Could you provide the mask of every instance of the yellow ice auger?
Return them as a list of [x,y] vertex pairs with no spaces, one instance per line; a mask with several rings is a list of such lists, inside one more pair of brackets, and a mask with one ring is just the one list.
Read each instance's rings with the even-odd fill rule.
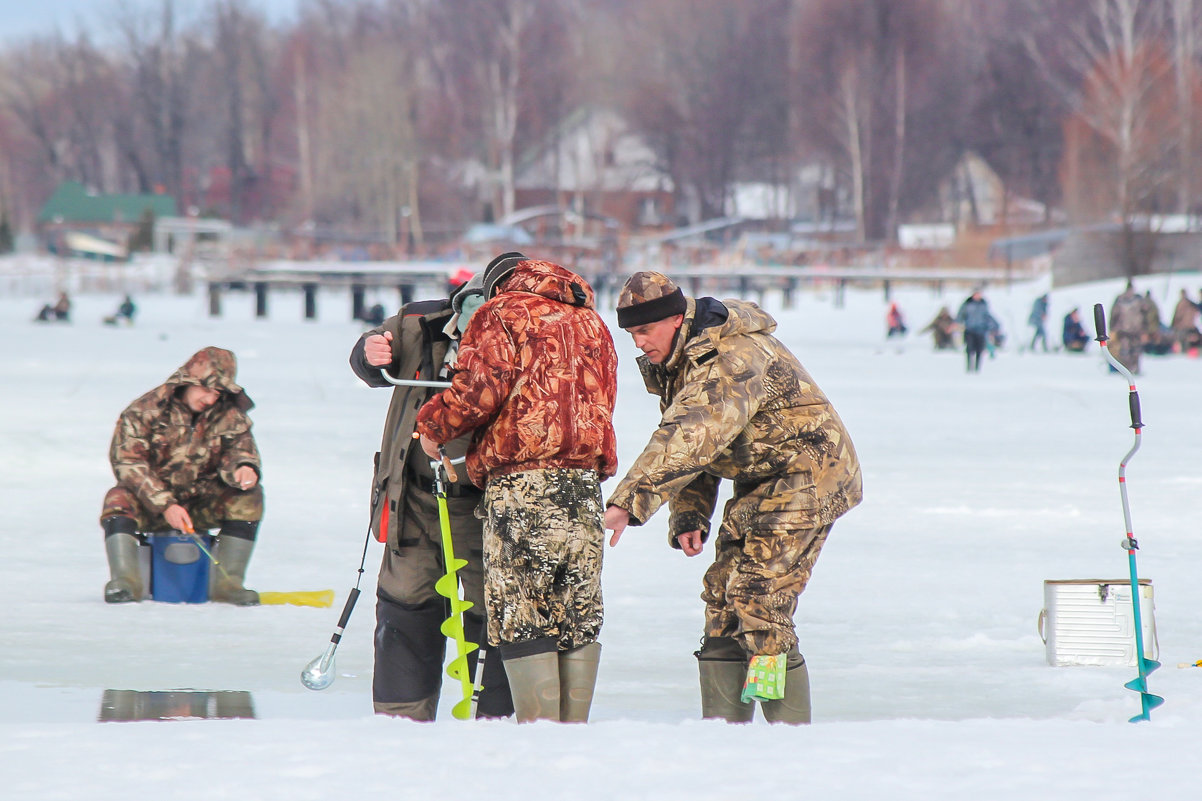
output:
[[452,714],[456,719],[465,720],[472,718],[474,684],[470,674],[468,655],[479,647],[477,643],[466,641],[462,613],[472,607],[473,603],[460,598],[457,572],[468,564],[467,560],[455,557],[454,553],[446,491],[445,480],[458,481],[452,460],[448,458],[444,449],[439,446],[440,459],[430,461],[435,477],[435,492],[437,499],[445,573],[435,584],[435,591],[448,599],[450,615],[441,625],[440,629],[443,635],[454,641],[456,654],[447,667],[447,674],[461,685],[463,697],[452,707]]

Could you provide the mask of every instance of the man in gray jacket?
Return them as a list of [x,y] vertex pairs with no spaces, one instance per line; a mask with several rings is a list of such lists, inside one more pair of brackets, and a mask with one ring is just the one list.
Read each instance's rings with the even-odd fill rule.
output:
[[[417,411],[437,389],[395,386],[387,415],[372,486],[372,527],[378,539],[386,543],[378,578],[373,697],[375,712],[424,721],[435,720],[441,685],[446,639],[439,627],[448,616],[447,599],[435,592],[434,583],[445,574],[433,469],[413,436]],[[351,351],[352,371],[371,387],[391,387],[379,371],[384,367],[397,379],[446,380],[448,365],[454,361],[458,337],[472,310],[482,302],[478,277],[444,299],[408,303],[394,316],[362,336]],[[462,615],[467,641],[485,644],[482,548],[482,522],[473,515],[482,493],[461,472],[458,481],[445,483],[455,557],[469,561],[457,574],[465,599],[474,605]],[[514,712],[502,660],[496,657],[485,659],[478,717],[504,717]],[[447,451],[454,459],[465,454],[470,437],[448,443]],[[474,676],[478,650],[469,655],[469,669]]]

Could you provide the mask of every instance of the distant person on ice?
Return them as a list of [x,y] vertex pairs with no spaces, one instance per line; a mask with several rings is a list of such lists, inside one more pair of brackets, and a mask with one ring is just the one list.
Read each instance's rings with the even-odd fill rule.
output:
[[[349,358],[354,374],[371,387],[393,388],[373,478],[372,528],[385,544],[377,582],[376,622],[372,695],[375,712],[422,721],[435,721],[441,688],[447,638],[439,629],[447,617],[446,600],[434,587],[444,575],[440,522],[432,462],[413,438],[418,410],[437,390],[432,388],[393,386],[380,375],[384,367],[395,377],[448,381],[463,330],[482,301],[482,271],[453,288],[448,298],[411,302],[358,339]],[[468,563],[455,574],[472,608],[462,613],[466,639],[480,644],[486,641],[482,521],[474,515],[483,493],[462,471],[457,482],[445,482],[454,554]],[[485,658],[477,717],[504,717],[514,713],[502,659]],[[452,459],[465,455],[471,440],[470,433],[448,443],[446,449]],[[478,650],[468,655],[469,675],[474,676]]]
[[1041,344],[1043,352],[1048,352],[1046,326],[1049,298],[1046,293],[1037,298],[1033,303],[1027,324],[1035,328],[1029,348],[1034,353],[1037,343]]
[[474,431],[466,465],[471,481],[483,489],[485,592],[489,646],[495,646],[503,659],[518,721],[549,720],[580,723],[588,721],[601,653],[598,639],[603,620],[601,577],[604,536],[600,482],[617,472],[616,437],[611,421],[616,397],[616,353],[609,330],[595,309],[592,289],[583,278],[559,265],[512,252],[496,257],[483,272],[483,304],[473,315],[463,334],[451,387],[434,396],[418,411],[417,426],[426,455],[436,457],[438,448]]
[[54,304],[45,304],[39,312],[35,319],[37,321],[47,321],[70,322],[71,299],[66,291],[60,291]]
[[132,325],[136,311],[136,306],[130,295],[126,294],[122,302],[119,306],[115,313],[111,316],[104,318],[103,322],[107,325],[116,325],[123,322],[127,325]]
[[1140,357],[1146,337],[1145,303],[1143,297],[1136,293],[1132,282],[1128,281],[1125,289],[1115,300],[1110,311],[1110,333],[1108,347],[1117,360],[1134,375],[1138,375],[1140,371]]
[[887,326],[887,338],[900,337],[904,337],[908,330],[905,324],[903,315],[897,303],[892,302],[887,312],[886,322]]
[[966,357],[966,367],[968,372],[979,372],[981,357],[987,345],[1001,328],[993,316],[982,294],[982,290],[978,288],[962,303],[955,320],[963,329]]
[[141,396],[121,413],[110,446],[110,460],[118,484],[106,493],[100,518],[111,576],[103,595],[108,603],[139,601],[144,593],[137,554],[144,533],[220,529],[212,553],[225,571],[210,570],[209,600],[241,605],[258,604],[258,594],[242,585],[263,511],[260,459],[247,413],[254,404],[235,381],[236,359],[230,351],[208,346],[194,355],[160,386]]
[[665,503],[670,506],[669,545],[692,557],[701,553],[708,538],[721,478],[733,482],[733,498],[726,505],[714,544],[715,558],[704,577],[705,631],[698,657],[703,717],[742,723],[753,720],[756,700],[768,721],[803,725],[812,719],[808,673],[792,620],[797,603],[835,520],[862,501],[861,472],[855,449],[835,409],[794,355],[772,334],[777,323],[756,305],[744,301],[686,297],[670,278],[658,272],[638,272],[625,283],[618,300],[618,321],[643,353],[637,362],[649,392],[660,397],[661,423],[610,497],[604,520],[614,546],[627,526],[643,526]]
[[1080,320],[1078,308],[1073,308],[1065,317],[1063,321],[1062,338],[1062,343],[1065,349],[1070,352],[1080,352],[1084,351],[1090,339]]
[[933,320],[918,333],[932,332],[934,348],[940,350],[951,349],[955,347],[955,333],[957,329],[957,325],[947,306],[942,306]]

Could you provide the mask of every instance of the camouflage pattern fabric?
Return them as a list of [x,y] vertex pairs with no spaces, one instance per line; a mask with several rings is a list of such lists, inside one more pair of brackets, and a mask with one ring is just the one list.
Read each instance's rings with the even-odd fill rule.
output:
[[1110,312],[1110,339],[1107,346],[1116,359],[1133,374],[1140,373],[1140,359],[1145,331],[1144,303],[1142,297],[1129,287],[1116,298]]
[[670,277],[655,271],[641,271],[632,275],[625,283],[619,295],[617,304],[618,308],[628,308],[671,296],[676,293],[678,287]]
[[[241,521],[254,522],[262,519],[264,508],[264,494],[262,488],[257,485],[246,492],[217,481],[200,481],[192,486],[189,496],[179,498],[178,502],[186,508],[197,531],[209,530],[219,528],[224,521]],[[161,514],[153,513],[140,503],[134,493],[124,487],[118,486],[109,490],[104,499],[101,520],[114,516],[130,517],[136,520],[138,532],[162,532],[171,530],[171,526],[164,520]]]
[[721,478],[734,480],[734,495],[724,511],[713,564],[704,580],[708,637],[734,637],[749,655],[783,653],[797,643],[791,616],[832,523],[862,500],[861,472],[854,446],[836,411],[797,359],[772,334],[776,322],[752,303],[725,300],[726,321],[694,332],[698,303],[691,298],[672,354],[659,366],[640,356],[639,365],[648,389],[661,397],[662,421],[650,441],[607,502],[629,511],[632,525],[644,524],[666,501],[670,505],[669,543],[676,548],[678,535],[697,529],[707,538]]
[[616,397],[616,353],[608,329],[594,309],[592,290],[582,278],[551,262],[525,259],[501,285],[498,294],[475,312],[462,338],[452,385],[426,403],[418,414],[417,431],[442,444],[475,430],[466,465],[472,481],[480,487],[497,474],[555,467],[596,470],[605,478],[617,472],[616,440],[611,420]]
[[726,322],[688,337],[696,302],[690,298],[685,323],[672,356],[659,366],[640,356],[638,363],[649,391],[661,397],[662,420],[646,447],[613,492],[608,503],[628,510],[633,526],[644,523],[671,498],[670,540],[674,546],[677,535],[699,528],[707,536],[721,477],[753,485],[771,479],[777,482],[779,508],[761,510],[798,528],[814,528],[829,524],[860,502],[862,495],[860,464],[849,436],[834,408],[797,359],[772,334],[776,321],[753,304],[732,299],[723,302],[729,313]]
[[[123,411],[117,423],[110,447],[110,459],[120,493],[110,492],[113,508],[130,508],[129,498],[137,504],[137,520],[151,524],[160,519],[164,509],[178,502],[194,515],[193,507],[216,504],[213,508],[231,508],[238,495],[228,496],[227,489],[240,491],[232,473],[245,464],[262,476],[260,460],[247,411],[254,405],[235,381],[236,361],[232,352],[209,346],[195,354],[162,385],[140,397]],[[183,390],[192,384],[219,390],[219,400],[203,412],[195,415],[182,401]],[[238,501],[239,514],[254,515],[254,503]],[[257,513],[261,516],[262,502],[260,489]],[[104,507],[109,508],[108,495]],[[252,517],[230,519],[259,519]]]
[[556,639],[560,652],[596,641],[603,621],[601,574],[604,535],[599,481],[595,470],[549,469],[505,474],[490,479],[482,506],[485,515],[484,534],[485,591],[488,614],[488,642],[493,646],[550,638]]
[[728,518],[715,545],[715,559],[703,578],[702,599],[706,604],[705,636],[713,638],[724,637],[736,640],[747,654],[783,654],[798,646],[793,621],[798,597],[808,584],[814,565],[831,529],[829,525],[815,529],[751,528],[739,539]]

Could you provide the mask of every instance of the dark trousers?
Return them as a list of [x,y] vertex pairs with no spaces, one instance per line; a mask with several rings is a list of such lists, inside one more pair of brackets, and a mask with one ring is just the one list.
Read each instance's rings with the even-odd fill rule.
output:
[[982,332],[969,331],[967,329],[964,333],[964,337],[966,353],[966,367],[969,372],[977,372],[980,368],[981,357],[986,345],[986,335]]

